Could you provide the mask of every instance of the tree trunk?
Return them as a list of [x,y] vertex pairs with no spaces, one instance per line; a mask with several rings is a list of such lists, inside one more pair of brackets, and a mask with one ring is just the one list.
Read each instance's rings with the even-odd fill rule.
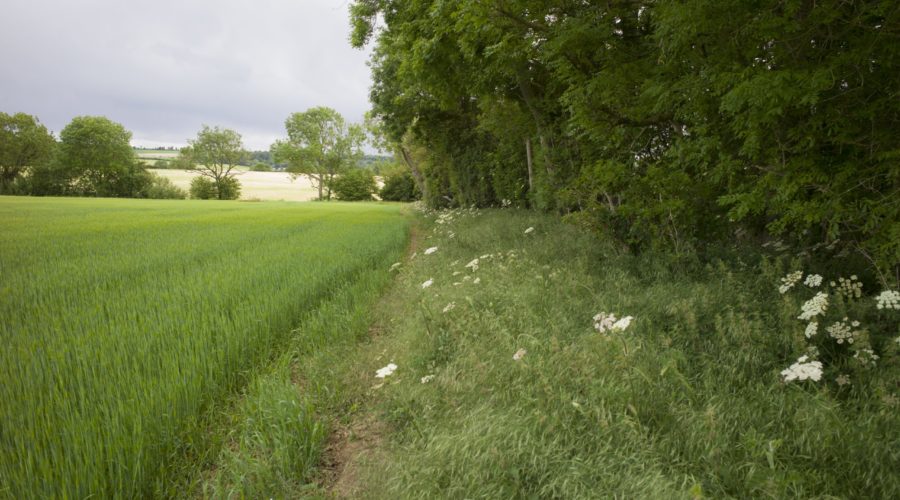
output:
[[517,76],[517,81],[524,103],[533,116],[538,133],[546,167],[548,174],[552,175],[554,168],[551,158],[551,147],[546,138],[544,131],[545,129],[542,116],[534,104],[535,97],[535,93],[526,71],[521,69]]
[[420,190],[423,200],[427,201],[429,199],[426,181],[423,175],[405,147],[401,146],[400,151],[404,161],[410,169],[414,179]]
[[530,138],[526,138],[525,142],[527,165],[528,179],[529,193],[531,193],[533,189],[533,171],[532,154],[532,150]]
[[[322,176],[319,176],[317,180],[318,182],[318,198],[320,201],[324,199],[323,196],[323,180]],[[317,178],[314,176],[310,176],[313,180]]]

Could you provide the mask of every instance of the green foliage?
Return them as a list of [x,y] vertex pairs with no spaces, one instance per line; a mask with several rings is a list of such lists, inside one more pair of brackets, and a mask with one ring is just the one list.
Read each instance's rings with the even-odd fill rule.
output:
[[123,126],[104,117],[90,116],[80,116],[73,119],[61,132],[57,153],[49,164],[32,167],[29,186],[33,195],[65,195],[111,197],[139,197],[150,181],[149,174],[136,158],[130,145],[131,134]]
[[154,169],[167,169],[171,168],[169,160],[161,159],[159,159],[154,161],[153,166]]
[[176,158],[169,162],[169,168],[174,169],[191,171],[195,170],[195,164],[192,160],[189,155],[189,150],[182,149]]
[[273,171],[273,169],[271,165],[265,163],[259,162],[250,167],[250,171],[259,172],[269,172]]
[[376,191],[377,187],[374,176],[369,170],[358,168],[354,168],[347,171],[343,174],[334,178],[331,182],[331,189],[338,200],[346,201],[367,201],[372,200],[373,195]]
[[[214,192],[217,199],[226,200],[239,198],[240,184],[234,177],[232,173],[233,169],[241,163],[248,154],[243,148],[241,135],[232,130],[218,127],[211,128],[204,124],[196,138],[189,141],[190,145],[182,149],[180,156],[184,158],[183,162],[187,162],[193,165],[190,170],[210,179],[215,186]],[[208,193],[205,188],[198,187],[198,195]]]
[[[347,328],[333,336],[343,342],[362,333],[355,308],[370,304],[378,282],[406,244],[407,220],[392,206],[271,203],[243,204],[189,201],[46,199],[4,199],[0,207],[0,256],[6,293],[0,304],[0,331],[7,346],[0,352],[0,420],[4,421],[0,468],[5,496],[62,498],[183,497],[186,490],[170,491],[165,488],[175,463],[184,456],[205,463],[214,457],[205,444],[210,430],[201,418],[214,404],[246,386],[252,374],[288,345],[296,327],[307,350],[331,342],[330,327]],[[248,392],[258,394],[242,408],[249,420],[240,427],[240,450],[274,452],[256,459],[270,462],[279,476],[302,475],[316,457],[321,435],[305,405],[294,406],[285,386],[259,387],[251,383]],[[331,299],[341,299],[320,333],[304,338],[317,313],[331,307]],[[318,379],[324,386],[333,363],[322,369]]]
[[16,185],[28,167],[43,166],[47,164],[52,156],[56,145],[54,138],[40,122],[37,118],[23,113],[18,113],[11,115],[0,112],[0,194],[11,194],[19,192],[22,188]]
[[[827,364],[823,380],[783,383],[781,374],[805,349],[804,323],[796,319],[804,299],[778,293],[779,278],[794,266],[766,255],[756,245],[715,246],[716,255],[652,250],[637,256],[623,251],[615,242],[560,222],[559,218],[520,210],[457,210],[422,221],[423,245],[437,247],[435,254],[402,262],[394,295],[383,310],[383,340],[353,371],[371,373],[393,361],[399,368],[373,396],[391,432],[382,455],[361,479],[363,498],[449,497],[458,498],[787,498],[894,498],[900,493],[895,436],[900,425],[896,382],[900,369],[896,310],[877,310],[870,294],[847,306],[868,331],[880,359],[874,367],[851,361]],[[602,312],[635,317],[626,331],[599,333],[593,326],[595,314]],[[871,294],[880,290],[874,277],[859,276]],[[816,340],[844,350],[822,330]],[[851,385],[841,385],[834,380],[839,373],[850,373]],[[835,315],[848,310],[834,302]],[[519,361],[512,358],[521,348],[526,351]],[[424,291],[421,285],[428,278],[434,283]],[[465,265],[477,258],[478,268]]]
[[319,191],[319,199],[330,199],[332,180],[339,174],[347,171],[357,163],[362,156],[361,147],[365,137],[362,127],[356,124],[346,124],[343,117],[335,110],[325,107],[315,107],[303,112],[292,113],[284,123],[289,138],[275,142],[271,148],[275,162],[288,164],[287,171],[296,176],[305,174]]
[[218,183],[208,177],[199,176],[192,179],[190,187],[190,197],[193,199],[201,199],[208,200],[212,199],[225,200],[235,200],[240,197],[241,187],[240,183],[235,177],[231,176],[221,178]]
[[[732,238],[737,233],[753,238],[780,236],[798,250],[824,242],[864,255],[884,276],[884,284],[896,281],[900,266],[900,205],[892,201],[900,194],[900,175],[895,163],[900,153],[900,103],[897,99],[900,50],[892,37],[900,27],[895,3],[889,0],[749,3],[738,0],[700,0],[651,2],[567,3],[521,0],[505,2],[380,1],[358,0],[351,7],[352,43],[358,47],[374,39],[372,117],[393,149],[415,145],[426,150],[421,166],[425,199],[432,206],[496,205],[500,199],[566,213],[577,211],[597,229],[640,251],[664,246],[678,250]],[[527,170],[526,143],[532,146],[532,172]],[[384,29],[373,29],[380,18]]]
[[379,193],[380,198],[385,201],[391,201],[408,202],[417,200],[421,196],[416,185],[413,177],[409,170],[395,167],[385,173],[384,180],[384,184]]
[[150,173],[150,182],[144,189],[142,197],[153,199],[187,199],[188,193],[174,184],[170,179],[161,176],[154,173]]

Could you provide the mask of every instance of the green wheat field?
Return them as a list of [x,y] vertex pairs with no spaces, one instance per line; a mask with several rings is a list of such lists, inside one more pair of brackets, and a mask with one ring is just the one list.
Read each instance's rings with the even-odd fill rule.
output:
[[349,290],[369,270],[378,269],[384,274],[406,245],[409,224],[395,205],[256,203],[79,199],[37,199],[0,197],[0,330],[5,348],[0,352],[0,449],[0,496],[24,495],[49,498],[85,498],[93,494],[112,494],[123,497],[147,496],[153,481],[165,475],[165,469],[195,438],[198,419],[209,405],[246,382],[246,373],[272,356],[303,316],[343,290]]

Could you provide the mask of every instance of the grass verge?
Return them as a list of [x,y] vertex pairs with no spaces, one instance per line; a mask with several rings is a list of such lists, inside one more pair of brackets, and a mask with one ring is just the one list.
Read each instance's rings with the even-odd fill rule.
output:
[[[422,220],[429,236],[420,246],[437,248],[428,255],[421,252],[400,267],[397,285],[378,313],[387,333],[360,354],[352,368],[373,398],[374,410],[390,429],[385,454],[365,467],[359,498],[568,498],[623,497],[651,498],[806,497],[891,498],[900,497],[900,418],[898,414],[898,311],[863,311],[864,302],[833,298],[832,309],[854,311],[867,327],[867,341],[880,356],[877,365],[829,360],[823,380],[784,383],[780,372],[805,351],[804,324],[796,319],[803,299],[777,291],[780,278],[800,264],[753,249],[721,249],[718,257],[651,253],[628,256],[604,241],[539,213],[506,211],[458,211]],[[593,316],[601,311],[635,318],[625,331],[601,333],[595,330]],[[390,361],[399,366],[381,385],[373,373]],[[837,372],[849,376],[850,384],[835,383]],[[846,349],[824,336],[816,337],[836,349]]]

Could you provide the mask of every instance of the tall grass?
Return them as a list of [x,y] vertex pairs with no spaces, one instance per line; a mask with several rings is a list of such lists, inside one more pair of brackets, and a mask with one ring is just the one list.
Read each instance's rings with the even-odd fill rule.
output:
[[314,309],[372,269],[385,269],[405,245],[407,221],[391,206],[112,200],[52,200],[0,198],[0,333],[5,345],[0,355],[0,444],[0,481],[5,496],[67,498],[148,496],[166,473],[167,464],[195,451],[198,418],[208,404],[247,381],[248,374],[284,342],[305,312]]
[[[626,255],[604,240],[560,223],[557,218],[508,210],[458,213],[451,218],[425,220],[428,233],[417,257],[401,265],[397,297],[384,313],[393,326],[385,337],[383,360],[370,359],[360,369],[372,374],[391,358],[399,367],[384,386],[379,409],[395,430],[388,457],[372,465],[366,484],[368,498],[745,498],[749,497],[900,498],[900,415],[897,404],[900,357],[894,338],[898,333],[897,311],[882,311],[863,318],[882,357],[877,368],[859,368],[848,387],[832,381],[782,383],[780,372],[797,358],[805,323],[796,320],[801,300],[778,292],[779,278],[795,267],[755,249],[721,249],[719,258],[666,254]],[[593,328],[592,316],[600,312],[635,316],[631,326],[623,332],[602,334]],[[426,256],[421,250],[434,245],[438,250]],[[517,362],[512,356],[522,348],[526,352]],[[478,269],[465,267],[478,257]]]

